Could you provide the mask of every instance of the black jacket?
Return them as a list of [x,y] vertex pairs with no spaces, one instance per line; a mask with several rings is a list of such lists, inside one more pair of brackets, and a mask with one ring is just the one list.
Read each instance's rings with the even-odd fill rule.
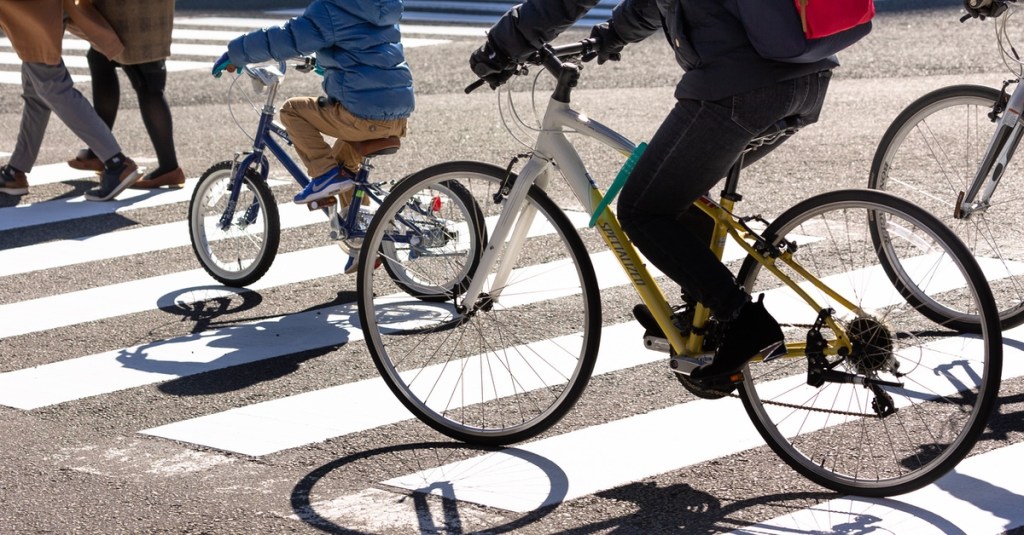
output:
[[[834,57],[814,63],[802,64],[778,62],[764,59],[754,50],[736,13],[736,0],[624,0],[614,10],[610,23],[621,38],[630,43],[639,42],[662,28],[684,72],[675,92],[676,98],[717,100],[838,66]],[[513,58],[520,59],[549,42],[586,13],[599,0],[529,0],[506,13],[489,32],[491,40]]]

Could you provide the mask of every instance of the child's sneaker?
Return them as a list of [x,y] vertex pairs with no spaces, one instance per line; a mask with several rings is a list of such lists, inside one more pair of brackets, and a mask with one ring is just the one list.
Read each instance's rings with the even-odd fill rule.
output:
[[106,201],[114,198],[125,189],[135,183],[141,177],[141,172],[133,160],[122,156],[118,162],[111,166],[104,169],[100,176],[100,187],[92,189],[85,193],[85,199],[93,201]]
[[779,324],[768,312],[763,304],[764,294],[758,300],[749,302],[740,310],[739,315],[725,326],[725,338],[715,355],[712,362],[694,369],[690,375],[691,379],[702,381],[723,379],[736,373],[750,360],[759,354],[765,358],[776,357],[785,354],[784,335]]
[[16,170],[8,165],[4,165],[0,170],[0,192],[9,195],[24,195],[28,193],[28,185],[27,178],[24,172]]
[[338,167],[327,172],[311,180],[307,186],[299,193],[294,198],[294,202],[298,204],[307,204],[312,201],[332,196],[342,191],[348,190],[355,187],[354,176],[351,172],[342,167]]
[[[344,274],[351,274],[355,273],[358,269],[359,257],[359,253],[357,252],[354,254],[349,256],[348,260],[344,268]],[[382,258],[378,255],[375,262],[374,269],[378,269],[382,264]]]

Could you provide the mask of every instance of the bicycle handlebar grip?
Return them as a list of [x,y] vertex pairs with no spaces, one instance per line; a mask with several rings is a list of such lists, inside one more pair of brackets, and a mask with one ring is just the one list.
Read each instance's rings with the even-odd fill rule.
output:
[[481,86],[486,82],[482,77],[465,88],[465,93],[468,94],[477,89]]

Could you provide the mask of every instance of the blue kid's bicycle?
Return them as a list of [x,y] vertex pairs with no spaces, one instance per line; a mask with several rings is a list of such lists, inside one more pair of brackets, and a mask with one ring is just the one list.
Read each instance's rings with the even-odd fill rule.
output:
[[[267,94],[250,149],[212,166],[200,177],[190,202],[188,219],[193,250],[205,270],[216,280],[226,285],[240,287],[252,284],[267,272],[277,253],[280,239],[281,215],[269,181],[269,154],[274,156],[302,188],[310,181],[284,148],[292,143],[284,127],[274,121],[276,92],[284,78],[285,63],[274,66],[244,67],[232,81],[230,94],[243,74],[252,81],[254,91]],[[435,188],[407,200],[395,222],[390,238],[379,246],[377,262],[399,286],[420,299],[441,302],[462,291],[479,261],[487,236],[480,208],[464,186],[454,180],[438,183]],[[370,219],[394,182],[370,182],[371,158],[397,152],[400,145],[399,138],[383,138],[354,144],[363,157],[363,163],[356,177],[354,190],[309,203],[309,210],[322,210],[329,218],[331,239],[350,257],[349,265],[355,266]],[[294,68],[306,72],[314,69],[316,60],[308,59]]]

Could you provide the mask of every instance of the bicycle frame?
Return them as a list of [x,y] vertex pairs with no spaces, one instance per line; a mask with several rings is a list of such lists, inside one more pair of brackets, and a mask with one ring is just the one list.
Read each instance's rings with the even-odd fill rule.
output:
[[[1021,115],[1024,111],[1024,90],[1017,79],[1017,85],[1010,96],[1000,117],[995,131],[969,190],[961,195],[956,206],[955,217],[959,219],[968,218],[973,212],[986,209],[990,205],[990,201],[1024,133],[1024,125],[1021,120]],[[993,115],[999,110],[993,110]]]
[[[484,251],[478,271],[489,274],[501,249],[492,244],[506,244],[507,251],[483,303],[498,301],[536,211],[524,203],[529,188],[534,185],[543,188],[548,185],[554,163],[578,200],[590,214],[601,204],[603,196],[571,142],[566,137],[566,132],[576,132],[590,137],[628,157],[635,148],[634,144],[608,127],[572,109],[569,96],[573,71],[578,78],[578,69],[570,64],[553,66],[546,60],[545,67],[558,69],[558,86],[548,104],[533,151],[503,200],[509,206],[523,206],[522,212],[503,211],[491,233],[490,246]],[[610,208],[606,206],[597,219],[596,227],[666,337],[675,356],[674,369],[687,372],[700,365],[703,341],[702,329],[710,317],[710,311],[698,303],[693,324],[693,334],[684,337],[672,323],[670,306],[663,292],[654,280]],[[827,308],[818,303],[791,278],[780,270],[775,263],[780,260],[841,305],[863,316],[865,312],[836,292],[793,260],[791,253],[784,251],[760,251],[755,245],[764,240],[732,215],[739,167],[728,178],[720,203],[704,195],[695,204],[716,222],[711,247],[718,258],[722,259],[727,235],[739,244],[748,254],[801,296],[811,307],[820,312]],[[830,355],[853,347],[843,329],[827,314],[823,314],[825,323],[836,335],[836,340],[829,341],[824,353]],[[485,294],[483,277],[473,279],[466,293],[464,303],[479,306],[478,299]],[[806,343],[787,344],[787,348],[802,352]]]
[[[292,142],[285,128],[274,121],[276,110],[274,104],[279,86],[283,78],[283,68],[276,71],[265,68],[253,68],[246,66],[243,71],[254,80],[266,88],[267,95],[253,139],[251,151],[236,154],[229,201],[220,221],[223,228],[227,228],[235,211],[244,173],[248,168],[257,169],[262,180],[266,181],[269,177],[269,160],[265,154],[268,150],[302,188],[309,184],[309,179],[305,173],[286,152],[285,146],[291,146]],[[355,223],[363,198],[367,197],[379,205],[383,198],[383,192],[375,185],[370,183],[368,165],[363,165],[353,180],[356,185],[353,191],[353,202],[349,203],[345,214],[326,206],[322,209],[332,220],[332,226],[346,238],[363,238],[366,231]],[[248,223],[253,223],[256,211],[249,208],[245,216]],[[337,217],[331,216],[333,210]]]

